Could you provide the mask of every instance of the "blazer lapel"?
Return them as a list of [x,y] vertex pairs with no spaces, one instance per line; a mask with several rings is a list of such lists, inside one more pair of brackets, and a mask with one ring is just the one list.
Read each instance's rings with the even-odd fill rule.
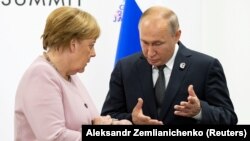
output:
[[176,56],[173,69],[171,73],[170,79],[166,90],[165,93],[163,104],[159,117],[159,118],[161,121],[170,110],[169,108],[170,108],[173,103],[174,99],[177,94],[179,89],[180,89],[181,85],[182,84],[189,66],[190,66],[190,62],[188,58],[190,55],[187,51],[187,49],[180,43],[178,52]]
[[149,116],[152,118],[157,118],[156,105],[155,101],[153,85],[152,74],[152,67],[142,55],[139,60],[137,64],[137,68],[136,68],[139,72],[139,79],[142,91],[142,99],[144,100],[143,109],[144,114]]

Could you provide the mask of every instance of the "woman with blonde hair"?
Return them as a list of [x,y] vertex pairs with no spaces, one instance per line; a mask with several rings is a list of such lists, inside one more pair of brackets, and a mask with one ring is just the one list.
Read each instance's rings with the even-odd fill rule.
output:
[[77,8],[67,7],[61,7],[56,9],[48,16],[42,37],[43,41],[44,54],[35,59],[35,60],[25,72],[20,82],[16,93],[15,110],[15,141],[33,141],[37,140],[42,141],[50,141],[54,140],[61,141],[81,141],[81,125],[86,124],[104,124],[108,125],[112,124],[132,124],[127,120],[113,121],[109,115],[105,116],[100,116],[86,89],[76,74],[84,72],[85,67],[92,57],[96,56],[94,47],[96,40],[100,34],[100,28],[94,17],[88,13]]

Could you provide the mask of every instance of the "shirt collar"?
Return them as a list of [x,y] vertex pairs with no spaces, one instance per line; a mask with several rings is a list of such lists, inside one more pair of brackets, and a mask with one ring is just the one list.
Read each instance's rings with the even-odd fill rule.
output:
[[[179,47],[177,43],[175,46],[174,52],[172,56],[169,60],[170,61],[166,62],[166,66],[171,70],[173,69],[174,61],[176,57]],[[152,68],[155,68],[155,66],[152,66]]]
[[166,65],[171,71],[173,69],[174,61],[175,60],[179,47],[177,43],[175,46],[175,49],[173,54],[169,61],[166,63]]

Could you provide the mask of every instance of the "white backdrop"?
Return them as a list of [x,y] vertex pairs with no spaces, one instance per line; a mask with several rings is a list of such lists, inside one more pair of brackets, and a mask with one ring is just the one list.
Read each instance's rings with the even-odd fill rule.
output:
[[[19,80],[26,69],[37,56],[42,54],[42,42],[40,37],[43,32],[45,21],[48,14],[58,6],[62,6],[62,2],[68,6],[70,1],[72,6],[79,7],[89,12],[96,17],[102,29],[102,33],[95,46],[97,55],[88,65],[85,72],[79,75],[83,82],[88,89],[99,111],[100,111],[104,100],[108,90],[108,84],[111,72],[113,68],[117,42],[119,36],[120,24],[119,20],[114,22],[114,18],[119,16],[120,7],[124,2],[124,0],[84,0],[80,1],[70,0],[58,0],[58,5],[52,0],[52,4],[46,3],[42,3],[44,0],[0,0],[0,41],[1,45],[0,60],[1,69],[0,70],[1,77],[0,94],[0,125],[1,140],[8,141],[13,140],[14,114],[14,105],[15,93]],[[232,100],[239,119],[239,124],[250,124],[250,114],[245,109],[249,107],[248,100],[250,97],[247,89],[250,78],[250,66],[248,62],[250,58],[248,54],[250,51],[250,41],[249,37],[250,29],[250,8],[249,10],[250,1],[246,0],[198,0],[136,0],[143,11],[153,3],[167,6],[174,10],[179,17],[182,31],[181,41],[189,48],[214,56],[220,60],[224,68]],[[35,1],[39,2],[37,6]]]

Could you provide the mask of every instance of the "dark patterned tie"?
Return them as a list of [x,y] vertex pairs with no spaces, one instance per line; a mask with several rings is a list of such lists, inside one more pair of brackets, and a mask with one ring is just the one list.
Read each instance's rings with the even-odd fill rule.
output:
[[158,116],[160,111],[161,110],[162,104],[163,99],[165,90],[165,78],[163,69],[167,66],[165,65],[161,65],[163,66],[159,66],[157,67],[159,71],[158,73],[159,75],[155,85],[155,93],[157,106]]

